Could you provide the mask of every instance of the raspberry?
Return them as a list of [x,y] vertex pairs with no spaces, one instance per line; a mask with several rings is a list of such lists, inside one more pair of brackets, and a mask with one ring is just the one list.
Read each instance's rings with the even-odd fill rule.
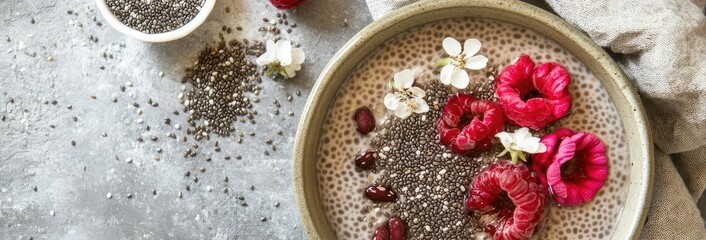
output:
[[472,182],[466,197],[465,204],[469,210],[482,213],[485,217],[495,217],[494,225],[485,229],[494,229],[493,237],[497,240],[519,240],[531,238],[541,227],[548,203],[544,187],[535,173],[522,164],[512,164],[504,159],[491,165],[478,174]]
[[537,172],[543,185],[548,186],[546,176],[546,170],[553,161],[560,143],[567,137],[573,136],[576,132],[570,129],[565,128],[561,128],[553,132],[542,137],[541,141],[546,147],[546,151],[542,153],[533,154],[531,159],[530,166],[535,172]]
[[512,123],[537,130],[543,129],[547,125],[567,115],[571,107],[571,97],[569,91],[569,85],[571,81],[571,76],[565,68],[557,63],[551,62],[542,64],[536,67],[534,63],[528,55],[522,55],[515,64],[510,65],[504,68],[502,72],[498,75],[496,83],[496,94],[502,104],[508,120]]
[[302,4],[307,0],[270,0],[270,1],[276,8],[284,10],[293,8]]
[[609,172],[608,159],[606,155],[606,145],[596,136],[590,133],[578,132],[569,129],[563,128],[545,136],[541,140],[547,147],[547,152],[533,155],[532,168],[545,177],[541,178],[548,186],[554,200],[560,204],[570,206],[580,205],[591,201],[604,184]]
[[501,106],[495,102],[483,100],[478,100],[474,95],[468,94],[458,94],[449,98],[448,103],[444,106],[442,115],[437,124],[441,144],[448,146],[454,152],[460,154],[474,154],[489,149],[492,145],[492,140],[495,135],[503,129],[505,120]]

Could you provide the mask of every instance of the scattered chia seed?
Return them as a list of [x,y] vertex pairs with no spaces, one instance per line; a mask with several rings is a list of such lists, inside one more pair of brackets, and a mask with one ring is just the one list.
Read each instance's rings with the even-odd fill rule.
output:
[[107,6],[116,17],[120,21],[129,27],[148,34],[162,33],[172,31],[185,25],[193,19],[199,12],[205,1],[201,0],[162,1],[159,0],[106,0]]

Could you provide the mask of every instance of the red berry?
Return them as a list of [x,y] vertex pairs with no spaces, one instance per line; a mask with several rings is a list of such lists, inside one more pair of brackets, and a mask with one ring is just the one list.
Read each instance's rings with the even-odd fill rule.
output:
[[375,129],[375,119],[371,111],[366,107],[362,107],[357,109],[354,115],[354,120],[356,121],[357,127],[357,131],[362,134],[367,134],[371,132]]
[[368,187],[365,192],[365,196],[369,199],[375,202],[392,202],[396,200],[397,196],[395,192],[390,188],[385,186],[378,185],[374,185]]
[[390,240],[390,234],[387,225],[380,225],[375,231],[372,240]]
[[368,151],[360,155],[355,158],[355,165],[359,168],[364,170],[368,170],[373,168],[374,165],[376,160],[375,153],[374,151]]
[[559,64],[553,62],[545,63],[535,67],[535,64],[528,55],[523,55],[514,63],[504,68],[497,78],[496,85],[496,94],[502,104],[508,120],[512,123],[537,130],[543,129],[547,125],[567,115],[570,111],[572,99],[568,89],[571,81],[571,77],[567,70]]
[[493,225],[486,225],[484,229],[484,233],[485,232],[491,235],[494,235],[496,231],[496,227]]
[[474,154],[489,149],[492,145],[492,140],[496,134],[503,129],[505,119],[501,106],[493,101],[479,100],[473,95],[469,94],[458,94],[449,98],[443,109],[442,115],[437,124],[441,144],[448,146],[454,152],[460,154]]
[[270,1],[276,8],[285,10],[288,9],[298,6],[304,3],[307,0],[270,0]]
[[496,224],[487,230],[495,229],[493,235],[495,240],[521,240],[530,239],[540,228],[546,212],[548,202],[546,192],[538,176],[523,164],[514,164],[503,160],[489,166],[476,176],[470,186],[466,197],[465,204],[468,209],[489,216],[495,216]]
[[407,225],[400,217],[396,216],[394,216],[388,220],[388,227],[390,234],[390,240],[406,240]]
[[577,132],[570,129],[563,128],[542,137],[541,141],[547,146],[547,152],[534,154],[532,158],[532,168],[542,176],[542,181],[549,186],[549,190],[555,202],[565,206],[575,206],[590,202],[604,185],[609,173],[609,165],[606,153],[606,144],[593,134],[584,132]]

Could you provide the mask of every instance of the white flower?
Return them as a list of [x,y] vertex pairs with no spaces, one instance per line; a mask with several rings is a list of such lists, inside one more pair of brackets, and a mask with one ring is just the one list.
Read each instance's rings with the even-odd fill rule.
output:
[[476,55],[479,51],[481,47],[481,42],[476,39],[469,39],[464,42],[464,46],[462,47],[460,42],[453,38],[447,37],[442,41],[443,48],[450,57],[440,60],[438,64],[440,67],[443,66],[441,73],[440,79],[443,84],[448,85],[450,84],[458,89],[465,89],[468,85],[471,79],[465,69],[475,70],[484,69],[487,65],[488,59],[484,56],[480,55]]
[[394,80],[392,84],[392,92],[388,93],[384,98],[384,104],[389,110],[394,111],[395,116],[402,118],[406,118],[412,114],[412,112],[417,113],[423,113],[429,111],[429,107],[423,98],[426,94],[425,90],[418,87],[412,87],[415,79],[415,75],[413,71],[409,69],[402,70],[404,71],[399,72],[394,75]]
[[531,154],[540,153],[546,152],[546,146],[540,142],[540,138],[535,137],[530,133],[528,128],[524,127],[515,131],[515,133],[501,132],[495,135],[495,137],[498,137],[505,148],[506,149],[497,156],[502,156],[509,152],[510,153],[512,162],[516,164],[518,156],[521,160],[526,161],[526,159],[523,153],[524,152]]
[[277,72],[285,78],[291,78],[296,76],[296,71],[301,70],[301,65],[305,59],[305,55],[302,49],[298,48],[292,48],[291,41],[280,40],[275,43],[272,39],[266,42],[266,52],[256,59],[257,64],[268,67],[266,75],[270,76],[275,72]]

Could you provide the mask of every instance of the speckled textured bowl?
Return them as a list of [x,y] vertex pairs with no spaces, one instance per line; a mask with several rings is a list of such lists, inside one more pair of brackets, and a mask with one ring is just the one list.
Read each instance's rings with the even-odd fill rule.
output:
[[492,0],[451,0],[449,1],[422,1],[400,9],[367,26],[342,47],[322,72],[306,105],[297,133],[295,149],[294,176],[296,196],[304,226],[310,239],[335,239],[336,235],[330,227],[320,200],[316,168],[316,157],[324,120],[339,88],[343,85],[349,74],[359,62],[373,51],[383,42],[405,30],[431,22],[446,19],[465,17],[474,17],[494,19],[522,26],[540,33],[557,42],[585,63],[602,82],[618,110],[625,129],[631,164],[629,171],[630,177],[626,201],[616,228],[610,239],[634,239],[638,238],[648,210],[652,186],[653,164],[653,151],[651,134],[648,129],[648,121],[637,93],[615,62],[585,34],[557,16],[528,4],[518,1]]

